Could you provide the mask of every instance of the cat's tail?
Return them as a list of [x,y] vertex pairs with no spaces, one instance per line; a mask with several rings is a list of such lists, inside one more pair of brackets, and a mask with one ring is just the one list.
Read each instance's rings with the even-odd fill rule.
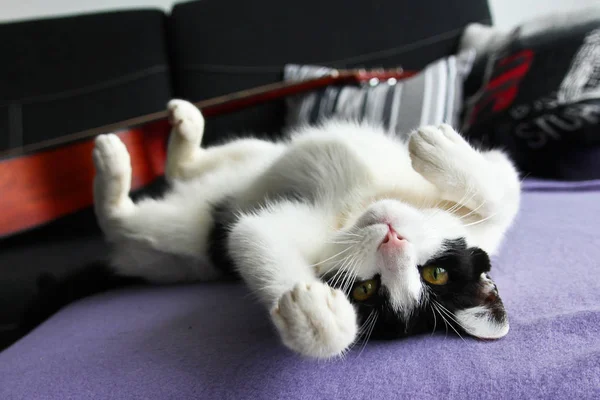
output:
[[37,283],[38,292],[26,308],[19,326],[19,333],[20,337],[24,336],[51,316],[65,306],[79,299],[110,290],[145,283],[144,278],[132,277],[126,277],[117,275],[107,262],[98,261],[87,265],[61,277],[57,277],[49,273],[44,274],[38,278]]

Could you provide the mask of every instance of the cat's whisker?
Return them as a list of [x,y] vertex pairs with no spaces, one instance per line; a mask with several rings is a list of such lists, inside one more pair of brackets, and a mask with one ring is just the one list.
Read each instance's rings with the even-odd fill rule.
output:
[[352,267],[351,271],[348,275],[348,280],[346,284],[344,285],[343,290],[347,294],[354,284],[356,280],[358,273],[357,269],[361,260],[359,255],[358,253],[354,259],[353,259],[351,263]]
[[339,267],[338,269],[332,277],[327,280],[327,284],[332,287],[335,288],[334,281],[336,281],[339,274],[340,275],[342,273],[343,267]]
[[320,261],[314,264],[308,266],[311,267],[315,267],[327,262],[333,259],[350,250],[354,247],[353,246],[349,246],[336,254],[326,259]]
[[455,215],[456,211],[458,211],[460,208],[465,207],[466,203],[470,202],[478,193],[478,190],[475,189],[470,186],[467,189],[467,190],[461,199],[453,206],[448,210],[446,211],[452,215]]
[[432,201],[431,203],[427,200],[431,200],[430,198],[424,197],[419,209],[423,210],[425,209],[436,208],[442,203],[446,201],[444,200],[438,200],[436,204],[435,205]]
[[456,202],[448,209],[445,211],[452,215],[456,209],[457,209],[462,206],[463,202],[466,200],[469,195],[471,195],[471,189],[470,191],[469,187],[461,199],[457,202]]
[[334,283],[334,287],[336,287],[343,291],[342,287],[344,282],[348,277],[349,272],[351,268],[352,263],[354,259],[354,257],[346,266],[343,271],[339,276]]
[[[464,207],[464,203],[471,201],[474,196],[478,193],[477,190],[473,190],[473,189],[470,185],[461,199],[448,209],[444,210],[451,215],[454,215],[456,211],[462,207]],[[433,214],[428,217],[425,222],[426,222],[436,216],[439,212],[443,210],[440,203],[449,203],[449,200],[441,200],[434,206],[435,210]],[[467,199],[468,195],[470,197]]]
[[342,281],[340,285],[340,290],[341,288],[342,292],[347,293],[347,286],[355,272],[355,269],[353,268],[349,268],[349,270],[346,275]]
[[427,222],[434,217],[441,211],[442,211],[441,204],[448,201],[444,200],[440,200],[432,207],[435,211],[425,219],[425,222]]
[[349,352],[350,352],[350,350],[356,347],[362,340],[362,338],[365,334],[370,324],[371,320],[374,316],[375,310],[372,310],[364,321],[357,330],[356,336],[355,339],[349,347],[344,351]]
[[358,344],[362,342],[363,342],[363,338],[365,337],[371,326],[372,321],[375,319],[375,316],[377,312],[374,308],[369,314],[363,323],[362,323],[357,332],[356,338],[352,345],[352,347],[354,347]]
[[434,308],[438,313],[442,319],[445,325],[446,331],[445,336],[447,339],[448,331],[448,321],[440,311],[439,309],[433,301],[432,304],[432,305]]
[[362,338],[361,340],[363,344],[362,347],[363,351],[371,335],[378,317],[378,313],[375,309],[372,313],[373,317],[370,320],[368,324],[362,334]]
[[479,206],[475,208],[465,215],[462,216],[458,219],[461,220],[462,220],[477,212],[478,210],[486,204],[486,203],[485,199]]
[[425,203],[426,205],[427,199],[425,198],[424,197],[420,203],[420,205],[416,208],[423,209],[424,209]]
[[[461,220],[467,217],[476,212],[487,203],[487,199],[485,199],[480,205],[471,211],[467,214],[459,218]],[[502,195],[501,200],[505,198]],[[470,225],[466,225],[464,226],[468,226]]]
[[432,337],[435,332],[437,327],[437,319],[435,310],[434,310],[432,306],[431,310],[432,308],[434,319],[434,325],[431,335]]
[[432,207],[429,208],[439,209],[442,203],[446,203],[449,201],[442,199],[440,200]]
[[466,198],[467,197],[463,197],[462,199],[455,203],[449,208],[445,210],[448,214],[453,215],[454,215],[455,211],[459,209],[462,205],[462,203]]
[[331,287],[337,287],[336,284],[341,275],[342,276],[345,269],[345,266],[347,262],[347,258],[343,264],[339,267],[335,273],[327,282]]
[[439,308],[438,307],[434,305],[434,309],[441,318],[444,323],[445,327],[445,339],[447,338],[448,334],[448,327],[449,323],[448,321],[441,312]]
[[[338,268],[338,271],[336,271],[336,274],[339,270],[339,267],[337,267],[341,264],[342,265],[348,261],[348,259],[353,255],[351,254],[347,254],[346,256],[337,263],[335,263],[326,271],[320,274],[321,277],[326,277],[330,272],[336,268]],[[329,282],[329,280],[333,278],[333,277],[330,278],[326,281]]]
[[348,292],[350,291],[356,282],[356,280],[358,277],[358,273],[356,272],[354,272],[351,280],[349,280],[348,289],[347,287]]
[[462,341],[466,343],[466,341],[463,337],[458,331],[452,324],[452,323],[449,322],[449,324],[452,329],[459,337]]
[[519,186],[521,186],[525,179],[531,175],[531,172],[527,172],[522,178],[519,183]]
[[344,349],[336,356],[333,358],[339,361],[345,361],[349,353],[352,346],[351,344],[348,348]]
[[345,286],[346,282],[349,278],[349,277],[352,272],[352,263],[350,263],[344,275],[341,279],[339,283],[339,288],[342,292],[346,293]]
[[333,244],[355,244],[360,243],[359,241],[355,240],[349,240],[345,241],[327,241],[324,243]]
[[357,265],[359,257],[359,253],[355,253],[349,260],[346,267],[344,276],[340,283],[341,287],[343,287],[343,283],[348,279],[350,278],[352,273],[353,273],[354,269]]
[[357,237],[362,238],[362,236],[356,233],[354,233],[350,231],[338,231],[338,235],[339,235],[343,237],[344,235],[349,236]]
[[440,303],[438,301],[437,303],[440,308],[447,313],[445,314],[460,327],[463,329],[465,329],[465,328],[456,318],[455,314],[453,313]]
[[[466,227],[478,224],[496,216],[498,214],[504,210],[499,210],[494,213],[486,217],[468,224],[464,225],[464,227]],[[504,193],[504,195],[499,198],[500,202],[504,201],[506,195],[507,197],[508,193]],[[482,206],[487,202],[483,200],[483,202],[478,208]],[[530,174],[527,174],[521,181],[520,183],[524,182],[522,181]]]
[[365,332],[370,322],[371,318],[373,318],[374,314],[376,311],[377,310],[372,310],[366,319],[358,330],[357,337],[357,339],[360,339]]
[[456,203],[451,213],[452,214],[454,215],[457,210],[463,207],[466,207],[466,204],[472,201],[475,196],[479,194],[479,190],[475,187],[473,185],[469,185],[466,189],[464,196]]
[[[329,286],[336,287],[337,287],[338,281],[345,276],[345,272],[346,272],[349,266],[352,261],[356,256],[357,255],[353,255],[351,258],[347,257],[331,279],[326,282],[331,285]],[[329,283],[332,282],[334,283]]]
[[370,327],[368,331],[365,339],[360,351],[358,355],[359,358],[360,356],[366,347],[366,346],[375,327],[378,316],[378,312],[374,309],[374,319],[373,317],[371,324],[370,322]]
[[463,227],[468,227],[474,225],[484,222],[496,216],[500,211],[497,212],[492,214],[486,217],[471,223],[463,225],[465,226]]
[[[436,300],[437,305],[441,308],[439,310],[443,312],[450,320],[454,322],[460,327],[463,329],[465,328],[453,317],[451,312],[438,302]],[[450,322],[450,326],[454,331],[461,339],[462,341],[466,343],[466,341],[458,331],[458,330],[454,328],[454,327]]]
[[349,349],[347,349],[343,350],[340,354],[340,361],[345,361],[349,353]]
[[[330,278],[327,282],[332,279],[339,273],[341,268],[347,263],[348,263],[353,256],[351,252],[350,254],[346,254],[339,262],[335,262],[328,270],[322,273],[320,273],[320,276],[324,277],[337,267],[338,267],[338,269],[334,275],[334,276]],[[350,250],[354,249],[355,245],[352,245],[347,248],[343,250],[335,256],[342,254],[340,253],[345,253]],[[322,263],[331,261],[331,258],[336,257],[334,256],[321,262]]]
[[[478,224],[496,216],[498,214],[504,210],[499,210],[494,213],[486,217],[468,224],[464,225],[464,227],[468,227],[469,226]],[[500,201],[503,201],[506,195],[507,196],[509,194],[505,193],[501,198],[500,196]],[[485,201],[484,201],[480,207],[484,204],[485,204]]]

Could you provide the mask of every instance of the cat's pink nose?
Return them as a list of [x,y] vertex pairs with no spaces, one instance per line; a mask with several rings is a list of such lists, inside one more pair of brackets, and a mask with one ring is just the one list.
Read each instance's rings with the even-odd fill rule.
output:
[[403,247],[407,242],[407,240],[396,232],[392,226],[388,223],[388,231],[386,235],[382,241],[380,247],[390,248]]

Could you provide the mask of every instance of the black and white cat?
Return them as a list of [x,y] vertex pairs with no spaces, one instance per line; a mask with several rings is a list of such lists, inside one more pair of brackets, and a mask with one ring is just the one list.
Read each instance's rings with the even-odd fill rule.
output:
[[444,328],[444,323],[476,337],[494,339],[508,334],[508,320],[496,287],[488,274],[491,254],[495,254],[520,205],[520,181],[511,161],[501,151],[475,151],[451,126],[423,127],[410,134],[408,142],[375,126],[340,121],[299,129],[286,139],[276,143],[254,139],[241,139],[210,148],[200,148],[205,121],[197,108],[182,100],[173,100],[167,105],[173,129],[170,137],[166,173],[172,187],[162,199],[147,198],[135,203],[129,198],[131,167],[127,149],[115,134],[98,136],[93,154],[97,173],[94,185],[96,215],[108,241],[115,245],[111,265],[119,275],[142,277],[160,283],[218,279],[229,272],[237,273],[266,306],[284,344],[301,355],[323,358],[341,355],[362,335],[383,338],[394,338]]

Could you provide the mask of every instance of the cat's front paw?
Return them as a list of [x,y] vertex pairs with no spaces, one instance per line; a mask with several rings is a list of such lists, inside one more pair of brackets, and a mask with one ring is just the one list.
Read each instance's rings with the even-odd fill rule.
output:
[[318,358],[329,358],[339,355],[353,343],[358,332],[356,311],[342,291],[332,288],[321,282],[306,283],[297,285],[292,290],[284,294],[271,312],[273,321],[277,328],[284,344],[294,351],[306,356]]
[[131,172],[130,157],[126,147],[116,134],[102,134],[95,138],[95,146],[93,152],[93,160],[97,173],[107,179],[125,179]]
[[132,171],[130,157],[126,147],[116,134],[105,134],[98,136],[95,140],[95,146],[93,152],[93,160],[96,172],[96,176],[94,182],[95,202],[104,207],[116,207],[120,205],[124,199],[128,198],[128,193],[130,189]]
[[168,118],[176,134],[186,141],[195,146],[199,145],[202,139],[205,124],[204,119],[199,109],[191,103],[187,101],[178,99],[174,99],[169,101],[167,106]]
[[420,128],[410,136],[409,147],[413,168],[443,191],[453,191],[459,189],[465,189],[470,180],[470,176],[478,173],[478,171],[485,163],[481,154],[471,147],[465,139],[449,125],[443,124],[438,127],[434,126],[427,126]]

